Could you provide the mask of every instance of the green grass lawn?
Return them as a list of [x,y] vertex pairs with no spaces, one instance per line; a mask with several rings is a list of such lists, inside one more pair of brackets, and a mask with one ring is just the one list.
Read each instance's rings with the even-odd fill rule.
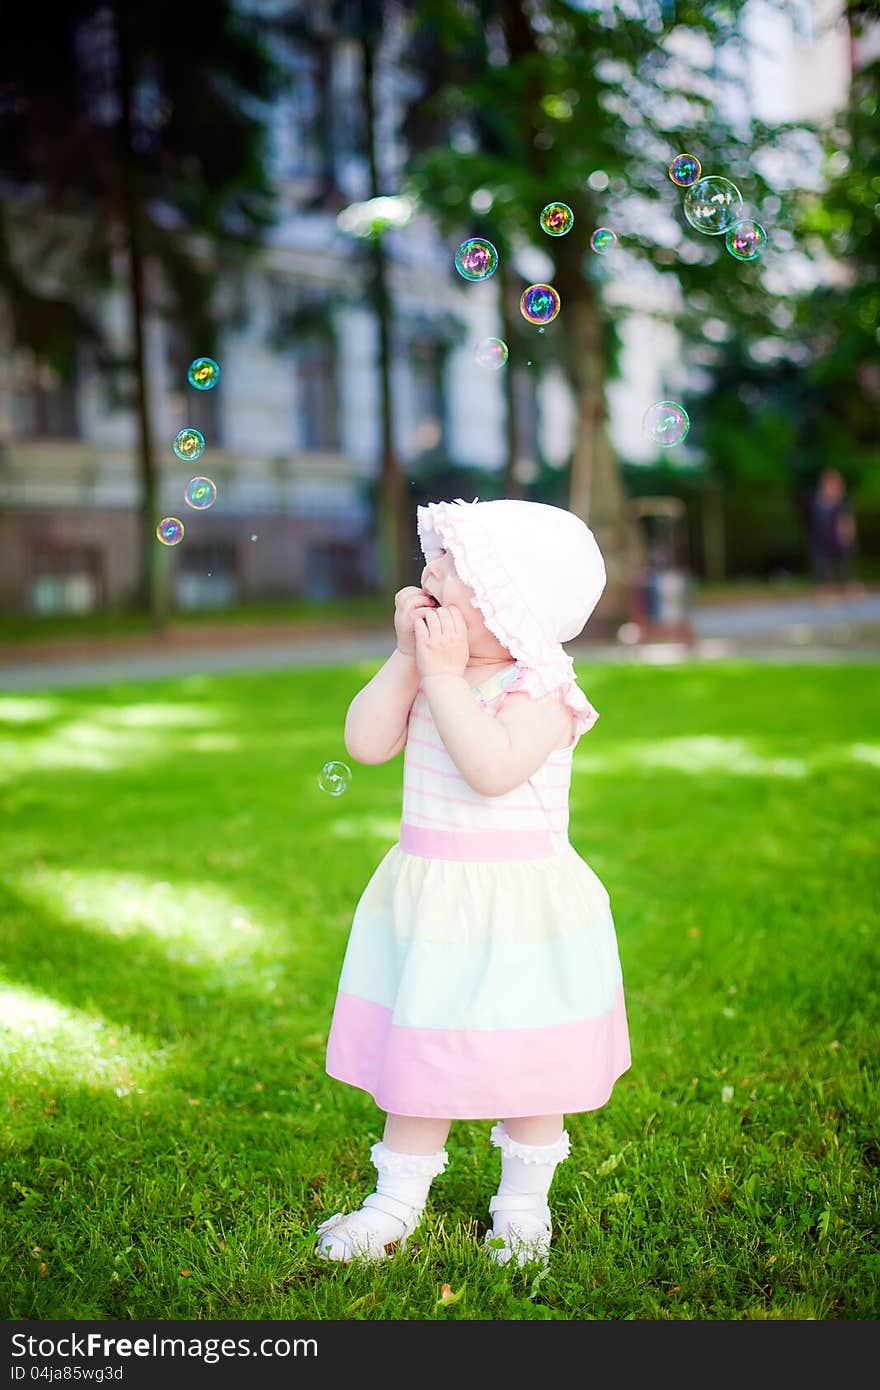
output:
[[[268,600],[214,609],[208,608],[174,611],[169,618],[168,628],[182,630],[202,625],[281,624],[293,622],[323,622],[385,619],[394,606],[373,593],[318,601],[306,599]],[[0,643],[11,644],[61,640],[108,639],[151,636],[155,631],[150,615],[143,611],[131,608],[116,608],[80,615],[69,614],[41,615],[26,613],[0,613]]]
[[[378,1267],[326,1266],[312,1255],[317,1221],[357,1204],[374,1184],[368,1146],[381,1136],[384,1118],[370,1097],[325,1076],[324,1047],[351,916],[369,876],[398,835],[402,763],[353,768],[349,790],[334,798],[317,785],[323,763],[347,757],[341,737],[346,707],[379,663],[354,667],[182,679],[0,697],[3,840],[0,919],[0,1054],[3,1108],[0,1304],[9,1319],[872,1319],[878,1317],[877,857],[880,766],[876,667],[767,667],[739,664],[578,668],[581,684],[603,716],[575,753],[569,838],[610,890],[624,973],[634,1063],[603,1110],[567,1118],[573,1146],[550,1191],[556,1231],[549,1270],[496,1268],[478,1248],[498,1174],[487,1121],[452,1124],[449,1169],[434,1184],[424,1224],[405,1250]],[[440,1302],[446,1282],[459,1298]]]

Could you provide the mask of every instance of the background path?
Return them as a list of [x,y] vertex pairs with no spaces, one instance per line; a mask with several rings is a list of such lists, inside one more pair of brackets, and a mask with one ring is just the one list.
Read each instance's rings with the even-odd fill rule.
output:
[[[383,660],[394,649],[392,622],[384,625],[332,623],[318,636],[314,624],[209,624],[175,628],[165,637],[67,639],[0,646],[0,692],[149,679],[197,673],[351,664],[360,660]],[[565,645],[575,662],[669,663],[742,657],[775,663],[880,662],[880,593],[868,593],[860,598],[835,599],[824,605],[811,598],[776,599],[695,607],[691,615],[696,640],[691,644],[665,642],[633,645],[579,640]]]

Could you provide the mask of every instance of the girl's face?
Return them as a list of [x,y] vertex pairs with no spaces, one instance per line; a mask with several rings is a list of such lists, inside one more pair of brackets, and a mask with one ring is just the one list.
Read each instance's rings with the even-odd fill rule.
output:
[[472,608],[471,601],[474,596],[473,590],[462,583],[457,574],[451,552],[443,549],[439,556],[425,565],[422,575],[422,589],[437,601],[438,606],[458,606],[466,618],[468,612],[477,613],[476,609]]
[[425,565],[421,579],[422,590],[437,601],[437,606],[457,606],[466,624],[470,655],[487,659],[512,660],[509,652],[487,628],[480,610],[473,606],[474,590],[460,580],[455,568],[452,553],[444,549],[439,556]]

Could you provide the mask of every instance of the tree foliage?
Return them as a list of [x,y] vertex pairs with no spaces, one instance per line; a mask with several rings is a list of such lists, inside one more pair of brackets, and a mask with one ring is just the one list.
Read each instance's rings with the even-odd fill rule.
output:
[[[0,184],[5,195],[0,206],[0,286],[12,304],[17,342],[57,356],[68,354],[87,321],[94,336],[103,336],[95,292],[115,282],[129,194],[135,202],[146,258],[162,268],[169,296],[165,301],[194,340],[208,349],[214,337],[213,288],[218,279],[216,255],[246,252],[275,217],[276,193],[266,172],[266,115],[283,76],[269,58],[259,26],[226,0],[211,6],[210,23],[202,10],[161,0],[144,7],[96,0],[72,0],[53,19],[51,44],[46,41],[46,14],[37,6],[6,6],[0,50]],[[66,331],[61,304],[67,305],[75,331]],[[46,305],[57,304],[57,319],[48,322]]]
[[[771,285],[786,253],[773,245],[773,226],[790,221],[796,190],[775,178],[773,170],[800,162],[811,148],[803,125],[769,125],[749,116],[741,3],[637,7],[611,3],[576,6],[556,0],[528,7],[509,0],[433,0],[417,6],[409,61],[430,76],[430,86],[411,107],[403,132],[413,151],[407,184],[436,217],[451,243],[490,225],[507,253],[528,245],[555,259],[562,243],[540,230],[537,214],[546,203],[560,198],[573,208],[581,274],[595,285],[604,320],[617,326],[656,297],[655,313],[673,323],[688,340],[702,342],[706,317],[720,317],[748,336],[773,330],[769,316],[780,295]],[[739,263],[726,252],[724,238],[695,232],[682,213],[684,192],[667,177],[670,160],[685,150],[699,157],[704,173],[730,178],[742,191],[745,210],[767,225],[771,241],[760,263]],[[619,246],[606,258],[589,250],[589,232],[601,224],[617,232]],[[533,53],[512,61],[510,50],[526,27]],[[612,369],[616,333],[605,331],[606,369]],[[638,305],[623,289],[626,280],[645,287]],[[671,283],[666,296],[646,268]],[[565,334],[554,334],[564,356]]]
[[[158,0],[145,7],[120,0],[72,0],[52,17],[51,43],[46,38],[47,15],[39,6],[15,5],[4,18],[0,65],[0,292],[8,307],[13,340],[70,371],[84,333],[96,349],[95,360],[110,380],[131,382],[129,402],[138,419],[140,486],[140,577],[136,594],[161,626],[167,605],[164,562],[154,537],[160,493],[151,414],[151,360],[146,350],[146,317],[161,314],[173,321],[181,370],[189,352],[215,351],[215,285],[253,249],[274,218],[276,195],[265,167],[267,118],[283,75],[264,47],[265,26],[227,0],[219,0],[209,11]],[[116,283],[123,283],[128,297],[128,332],[113,337],[102,297]]]
[[880,61],[875,61],[853,74],[849,104],[829,128],[825,141],[828,184],[821,197],[807,199],[803,216],[804,235],[820,238],[843,271],[831,285],[819,288],[800,305],[796,325],[810,355],[807,375],[812,391],[812,432],[802,443],[816,471],[832,455],[854,483],[880,503],[880,443],[877,426],[880,397],[880,124]]
[[857,515],[863,555],[880,547],[880,332],[880,61],[854,71],[846,106],[834,114],[822,132],[822,157],[817,187],[801,190],[792,222],[791,253],[809,256],[822,272],[819,284],[780,305],[769,356],[740,332],[715,349],[710,382],[697,411],[694,432],[718,475],[732,487],[747,489],[776,480],[786,482],[796,510],[806,524],[809,496],[822,469],[833,462],[847,478]]

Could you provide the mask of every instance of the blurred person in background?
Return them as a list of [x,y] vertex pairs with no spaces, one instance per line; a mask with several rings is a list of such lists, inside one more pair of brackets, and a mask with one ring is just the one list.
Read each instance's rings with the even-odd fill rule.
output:
[[852,565],[856,535],[855,523],[851,510],[844,477],[835,467],[822,470],[811,498],[809,517],[811,558],[818,602],[827,603],[833,598],[836,586],[839,595],[860,596],[864,593],[864,586],[852,578]]

